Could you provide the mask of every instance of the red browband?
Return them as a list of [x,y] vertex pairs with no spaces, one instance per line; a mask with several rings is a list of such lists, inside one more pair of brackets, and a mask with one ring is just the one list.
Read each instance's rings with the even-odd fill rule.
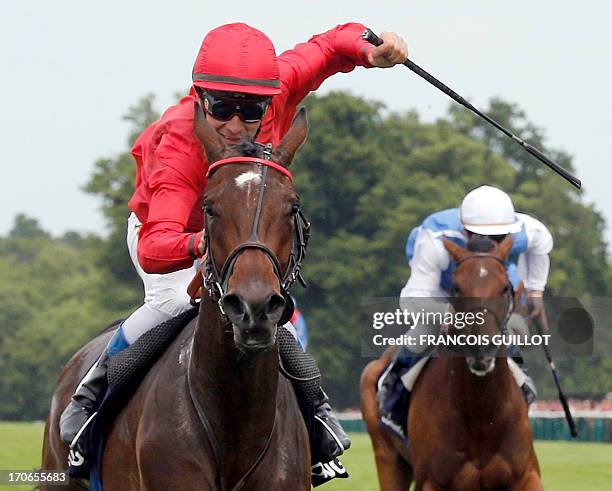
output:
[[276,163],[272,161],[259,158],[249,157],[230,157],[232,158],[223,159],[218,161],[214,163],[209,166],[207,174],[207,179],[213,171],[220,167],[224,165],[233,163],[250,164],[261,164],[275,169],[287,176],[292,183],[293,179],[291,172],[286,168],[281,165]]

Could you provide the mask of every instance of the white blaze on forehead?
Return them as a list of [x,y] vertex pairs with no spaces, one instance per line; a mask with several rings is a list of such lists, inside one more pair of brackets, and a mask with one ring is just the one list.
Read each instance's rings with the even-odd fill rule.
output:
[[235,178],[236,185],[240,188],[242,188],[247,185],[254,184],[259,184],[261,181],[261,174],[251,171],[247,171]]
[[485,267],[481,266],[480,269],[479,273],[479,277],[482,278],[487,276],[489,272],[488,271]]

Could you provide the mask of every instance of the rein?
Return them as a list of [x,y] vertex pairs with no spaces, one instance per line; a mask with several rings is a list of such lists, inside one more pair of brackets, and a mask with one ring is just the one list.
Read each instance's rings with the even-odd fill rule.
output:
[[[218,452],[219,444],[214,432],[212,425],[206,415],[198,400],[194,395],[191,379],[191,363],[188,363],[187,372],[187,380],[190,399],[203,426],[209,442],[215,461],[217,472],[216,480],[220,491],[226,491],[228,489],[223,476],[223,467],[221,459]],[[243,488],[251,474],[254,472],[268,451],[276,427],[277,415],[275,411],[272,428],[266,439],[265,445],[253,463],[234,486],[229,491],[238,491]],[[191,350],[193,353],[193,348],[195,331],[191,341]]]

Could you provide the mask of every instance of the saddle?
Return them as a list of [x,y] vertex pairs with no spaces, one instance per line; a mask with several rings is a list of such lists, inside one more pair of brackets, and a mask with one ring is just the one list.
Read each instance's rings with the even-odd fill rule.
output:
[[79,438],[78,445],[82,453],[71,450],[69,472],[72,478],[90,480],[90,490],[101,491],[101,466],[106,434],[115,418],[131,398],[150,369],[183,329],[197,314],[199,309],[196,307],[160,324],[144,334],[129,347],[119,353],[108,362],[107,387],[97,410],[95,417]]
[[[428,356],[420,359],[411,358],[410,364],[406,366],[394,360],[381,374],[377,382],[377,395],[380,411],[380,425],[386,430],[399,437],[404,444],[408,447],[408,433],[406,425],[411,392],[418,377],[429,360]],[[383,383],[388,387],[383,391]]]

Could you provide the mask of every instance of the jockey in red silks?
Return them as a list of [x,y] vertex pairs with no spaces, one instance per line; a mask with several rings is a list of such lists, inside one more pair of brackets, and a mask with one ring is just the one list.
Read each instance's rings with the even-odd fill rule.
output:
[[[128,204],[132,212],[128,220],[127,242],[132,261],[144,284],[145,296],[143,305],[122,323],[98,361],[81,382],[61,418],[61,438],[70,444],[95,409],[105,380],[107,361],[152,328],[190,308],[186,287],[194,276],[203,253],[203,217],[199,201],[206,187],[208,163],[202,147],[193,131],[194,103],[200,103],[208,121],[229,146],[250,137],[261,143],[276,145],[288,130],[298,105],[310,91],[316,90],[326,78],[340,72],[350,72],[356,67],[390,67],[407,59],[407,49],[405,41],[394,33],[382,33],[383,44],[376,48],[360,38],[365,26],[355,23],[340,25],[301,44],[277,57],[273,44],[265,34],[243,23],[233,23],[216,28],[205,36],[192,71],[193,84],[188,94],[145,130],[131,149],[137,165],[136,190]],[[327,447],[330,460],[341,454],[351,444],[332,411],[322,390],[315,412],[324,441],[316,444]]]

